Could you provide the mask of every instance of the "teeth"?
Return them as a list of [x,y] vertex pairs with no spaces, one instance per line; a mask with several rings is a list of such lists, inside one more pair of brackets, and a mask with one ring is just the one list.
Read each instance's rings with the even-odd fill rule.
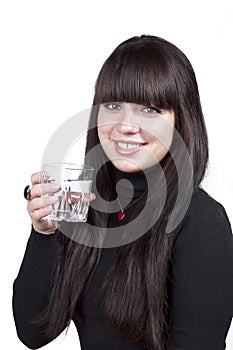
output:
[[117,143],[118,147],[124,149],[135,149],[140,147],[142,145],[138,144],[129,144],[118,142]]

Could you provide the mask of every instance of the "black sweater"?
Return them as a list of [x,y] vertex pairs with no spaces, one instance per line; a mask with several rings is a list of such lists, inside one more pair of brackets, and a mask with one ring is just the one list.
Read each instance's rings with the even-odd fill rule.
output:
[[[174,255],[170,302],[172,323],[170,331],[170,340],[165,350],[225,350],[225,341],[230,325],[233,313],[233,238],[230,224],[223,206],[211,197],[204,190],[199,190],[192,199],[181,228],[174,239],[173,249]],[[43,336],[35,325],[30,324],[31,319],[47,304],[46,294],[49,280],[56,258],[56,239],[57,233],[50,235],[44,235],[32,230],[22,264],[18,275],[14,282],[13,291],[13,310],[16,327],[19,338],[28,348],[35,349],[43,346],[51,341]],[[126,344],[108,333],[99,321],[100,316],[96,311],[96,294],[103,282],[104,278],[115,259],[118,248],[103,248],[101,259],[82,301],[82,312],[84,316],[84,322],[80,325],[74,320],[79,336],[82,350],[133,350],[145,348],[136,344]]]

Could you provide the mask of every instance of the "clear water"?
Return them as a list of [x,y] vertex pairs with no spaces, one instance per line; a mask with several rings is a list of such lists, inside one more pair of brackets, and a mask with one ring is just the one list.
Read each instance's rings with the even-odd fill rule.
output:
[[81,180],[69,183],[65,182],[61,186],[62,189],[58,192],[52,195],[53,199],[57,198],[59,200],[55,204],[51,205],[52,212],[46,217],[48,218],[59,221],[65,220],[71,222],[86,222],[87,218],[88,209],[89,209],[90,198],[91,186],[92,182],[85,180],[79,181]]

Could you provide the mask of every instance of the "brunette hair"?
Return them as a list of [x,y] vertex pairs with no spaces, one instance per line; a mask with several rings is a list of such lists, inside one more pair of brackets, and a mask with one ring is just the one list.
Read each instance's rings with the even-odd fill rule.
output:
[[[98,137],[97,128],[98,105],[107,102],[126,102],[147,105],[153,105],[162,109],[169,109],[175,111],[175,128],[183,140],[188,151],[193,170],[193,196],[199,188],[205,172],[208,160],[208,140],[194,71],[187,57],[175,46],[166,40],[153,36],[144,35],[139,37],[134,37],[124,42],[117,47],[105,62],[96,81],[93,108],[90,116],[86,146],[86,164],[91,165],[98,170],[97,194],[109,200],[113,198],[114,187],[111,178],[112,166],[105,155],[103,150],[98,149],[98,154],[91,152],[100,142]],[[111,268],[105,280],[101,290],[106,327],[113,333],[125,341],[141,343],[151,349],[162,350],[169,336],[169,318],[170,314],[168,288],[170,269],[172,265],[172,252],[173,234],[165,234],[167,223],[176,202],[178,182],[176,166],[169,151],[160,163],[164,173],[167,188],[166,203],[158,220],[147,233],[138,239],[121,247],[115,263]],[[63,237],[60,241],[58,259],[53,276],[49,302],[40,322],[46,325],[46,331],[49,337],[56,337],[75,318],[81,321],[82,315],[79,306],[83,292],[92,277],[101,255],[101,248],[97,248],[83,245]],[[106,214],[90,207],[88,221],[94,227],[98,227],[106,223]],[[175,149],[176,144],[174,139],[171,148]],[[106,163],[100,167],[100,160],[103,164],[103,158]]]

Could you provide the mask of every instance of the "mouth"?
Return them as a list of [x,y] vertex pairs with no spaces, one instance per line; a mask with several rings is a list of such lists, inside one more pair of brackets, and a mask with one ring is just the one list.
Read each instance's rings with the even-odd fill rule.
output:
[[132,141],[121,141],[113,140],[115,148],[116,151],[121,154],[126,155],[130,155],[138,152],[147,144],[145,143],[140,143]]

